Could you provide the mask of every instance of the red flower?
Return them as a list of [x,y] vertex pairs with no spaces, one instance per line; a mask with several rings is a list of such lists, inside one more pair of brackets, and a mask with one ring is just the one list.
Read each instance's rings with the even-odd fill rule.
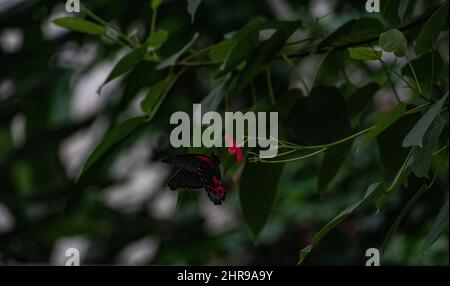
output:
[[241,148],[234,139],[226,135],[224,137],[227,144],[225,145],[229,145],[231,146],[227,147],[228,153],[231,155],[236,155],[237,162],[239,163],[242,161],[243,157],[243,153]]

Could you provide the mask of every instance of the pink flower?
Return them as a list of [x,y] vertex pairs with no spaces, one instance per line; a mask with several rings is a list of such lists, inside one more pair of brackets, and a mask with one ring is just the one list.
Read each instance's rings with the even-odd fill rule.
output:
[[228,152],[231,155],[236,155],[237,161],[239,163],[242,161],[243,157],[243,153],[241,148],[234,139],[226,135],[225,136],[224,138],[226,142],[226,145],[230,145],[228,148],[227,146]]

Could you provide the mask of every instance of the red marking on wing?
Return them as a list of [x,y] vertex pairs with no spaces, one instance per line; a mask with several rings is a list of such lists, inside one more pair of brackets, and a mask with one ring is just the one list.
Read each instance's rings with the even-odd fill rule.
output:
[[212,186],[208,185],[207,187],[214,195],[223,196],[225,192],[225,188],[223,186],[221,182],[221,180],[214,176],[212,177],[214,185],[215,186]]
[[196,156],[196,158],[202,161],[206,162],[211,166],[209,167],[213,168],[213,164],[210,159],[206,156],[203,156],[199,155],[201,156]]

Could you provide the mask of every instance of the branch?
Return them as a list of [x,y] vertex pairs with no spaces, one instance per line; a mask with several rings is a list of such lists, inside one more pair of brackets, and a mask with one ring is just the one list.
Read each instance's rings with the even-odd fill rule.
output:
[[[283,59],[283,57],[294,58],[301,58],[309,56],[309,55],[326,53],[332,50],[337,50],[346,49],[350,47],[358,46],[378,41],[380,34],[361,40],[349,43],[326,47],[319,50],[310,49],[284,55],[277,55],[273,57],[273,60]],[[426,12],[409,23],[398,28],[401,31],[406,31],[428,20],[432,16],[439,6],[437,6],[430,9]],[[180,61],[175,64],[175,66],[184,67],[208,67],[220,65],[223,62],[219,61]]]

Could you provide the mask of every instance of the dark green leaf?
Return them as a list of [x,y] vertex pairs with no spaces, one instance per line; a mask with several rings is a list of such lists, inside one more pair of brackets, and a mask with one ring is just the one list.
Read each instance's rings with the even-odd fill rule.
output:
[[209,54],[209,58],[213,61],[222,62],[226,59],[231,49],[235,44],[234,40],[230,39],[227,39],[215,45],[211,50]]
[[316,75],[313,86],[328,85],[335,85],[341,81],[345,80],[344,73],[343,63],[346,56],[345,51],[341,50],[333,50],[333,51],[326,53],[324,57],[322,58],[319,69]]
[[369,47],[357,47],[355,48],[348,48],[350,58],[357,60],[366,61],[379,60],[382,56],[382,52]]
[[423,195],[423,193],[429,189],[427,185],[423,185],[405,205],[389,230],[386,236],[381,249],[381,253],[383,254],[396,231],[406,215],[419,198]]
[[370,83],[354,91],[347,99],[347,105],[348,113],[351,118],[358,116],[363,110],[371,101],[376,93],[381,87],[376,83]]
[[436,119],[446,102],[448,97],[448,91],[445,96],[444,96],[437,102],[431,106],[431,107],[423,116],[412,129],[407,135],[404,139],[402,145],[404,147],[416,146],[423,147],[423,138],[425,134],[435,119]]
[[122,58],[117,63],[112,70],[104,82],[100,87],[98,92],[100,93],[104,85],[116,78],[122,75],[131,69],[137,64],[144,59],[144,57],[146,53],[146,48],[145,46],[141,46],[127,54]]
[[260,233],[266,223],[272,209],[277,190],[279,180],[284,164],[259,164],[247,163],[244,168],[240,182],[239,193],[242,211],[243,211],[244,217],[251,230],[255,242],[257,242]]
[[319,170],[318,179],[318,188],[320,194],[324,194],[327,190],[330,184],[337,174],[340,168],[344,162],[347,156],[349,150],[351,146],[351,142],[341,144],[334,147],[328,149],[325,153],[325,155],[321,162]]
[[379,44],[382,49],[387,52],[392,52],[398,57],[403,57],[405,54],[407,46],[407,41],[405,37],[402,32],[396,29],[393,29],[388,31],[381,34],[379,40]]
[[355,213],[366,205],[372,201],[382,192],[384,188],[384,184],[380,183],[375,183],[370,185],[363,198],[363,199],[341,212],[331,221],[320,230],[313,238],[310,244],[301,250],[299,256],[300,256],[298,264],[301,264],[309,253],[310,253],[314,246],[318,244],[325,235],[340,224],[351,215]]
[[432,50],[435,43],[448,18],[448,11],[449,7],[448,5],[448,1],[446,1],[428,20],[423,26],[418,36],[415,46],[415,50],[418,55],[424,54]]
[[163,30],[159,30],[157,31],[151,35],[149,37],[146,41],[145,45],[147,46],[147,50],[148,52],[155,51],[161,48],[166,41],[167,41],[169,34],[167,31]]
[[232,70],[244,61],[255,51],[258,46],[259,42],[259,30],[264,22],[263,18],[258,17],[253,19],[248,23],[230,39],[231,43],[230,44],[229,50],[222,65],[220,66],[219,71],[216,76],[219,77],[224,75]]
[[395,107],[390,113],[379,122],[376,124],[375,128],[370,131],[363,139],[362,142],[358,148],[359,150],[363,148],[385,130],[388,128],[403,116],[405,112],[405,104],[401,103]]
[[73,31],[80,32],[92,35],[99,36],[105,34],[107,30],[106,27],[97,24],[90,21],[79,18],[73,17],[66,17],[64,18],[60,18],[53,20],[53,23],[59,26]]
[[397,175],[399,170],[404,163],[410,152],[410,148],[403,148],[401,144],[404,137],[417,121],[420,115],[416,113],[417,114],[405,115],[396,121],[377,136],[377,140],[381,161],[386,170],[388,176],[393,177]]
[[432,164],[433,153],[438,146],[440,136],[446,124],[445,120],[438,118],[433,126],[430,130],[425,136],[424,143],[424,147],[422,148],[415,146],[412,156],[412,170],[417,177],[427,177]]
[[349,136],[351,133],[350,121],[348,117],[346,104],[340,92],[336,87],[326,86],[318,86],[312,90],[309,96],[300,98],[294,107],[288,119],[287,124],[291,130],[291,137],[295,139],[299,144],[312,145],[318,145],[331,143]]
[[185,52],[189,50],[189,49],[196,41],[199,35],[197,32],[193,37],[190,42],[185,45],[181,50],[169,57],[164,60],[159,64],[158,63],[157,69],[162,69],[175,65],[177,61]]
[[407,156],[404,160],[402,165],[398,170],[396,175],[391,183],[386,190],[380,197],[378,201],[377,201],[375,205],[378,211],[383,206],[386,201],[392,194],[395,191],[403,185],[407,185],[409,177],[411,173],[411,168],[410,166],[412,161],[411,158],[412,150],[410,150]]
[[[431,100],[431,93],[433,84],[441,80],[447,80],[448,74],[448,69],[446,70],[445,66],[442,61],[442,59],[438,52],[431,52],[421,56],[417,59],[411,61],[411,65],[414,70],[420,85],[423,96]],[[409,76],[413,80],[415,80],[410,66],[407,63],[402,69],[402,74]]]
[[289,116],[295,105],[303,96],[302,91],[294,88],[295,89],[290,89],[285,95],[280,97],[277,101],[275,105],[272,109],[273,112],[278,112],[279,114],[279,122],[285,122]]
[[203,114],[210,111],[216,111],[222,101],[227,81],[227,79],[226,79],[215,88],[202,100],[201,104],[202,112]]
[[401,20],[399,16],[399,8],[401,1],[399,0],[384,0],[382,1],[381,2],[381,14],[384,20],[385,19],[392,27],[398,26],[401,24]]
[[102,139],[100,143],[96,146],[93,152],[91,153],[81,169],[80,173],[77,180],[95,163],[108,151],[114,146],[120,142],[124,139],[131,133],[139,127],[145,123],[144,117],[135,117],[127,120],[121,123],[114,127],[109,131],[106,134]]
[[161,4],[162,4],[163,0],[151,0],[151,6],[152,10],[157,10]]
[[189,14],[191,17],[191,22],[194,22],[196,12],[198,8],[202,1],[203,0],[187,0],[188,5],[187,10]]
[[149,119],[152,119],[154,116],[175,82],[178,77],[172,74],[169,74],[166,78],[160,81],[151,87],[148,93],[142,101],[141,106],[142,111],[148,114]]
[[357,20],[352,20],[346,23],[337,29],[323,40],[317,45],[317,49],[319,50],[329,46],[334,46],[345,45],[359,41],[362,41],[373,37],[383,32],[384,28],[380,21],[374,18],[361,18]]
[[422,251],[425,252],[436,242],[439,237],[443,232],[448,225],[449,223],[449,202],[448,197],[446,201],[446,202],[440,211],[423,245]]
[[412,0],[402,0],[400,1],[399,10],[399,16],[401,20],[401,24],[404,25],[404,24],[409,22],[414,11],[414,6],[415,8],[416,1]]
[[233,90],[232,95],[236,96],[242,92],[244,88],[248,86],[259,73],[264,70],[265,66],[270,59],[277,53],[282,49],[285,43],[294,32],[301,26],[301,22],[297,21],[295,22],[286,22],[279,26],[275,33],[273,34],[271,38],[260,44],[260,45],[253,55],[248,61],[244,69],[238,76],[236,84]]

